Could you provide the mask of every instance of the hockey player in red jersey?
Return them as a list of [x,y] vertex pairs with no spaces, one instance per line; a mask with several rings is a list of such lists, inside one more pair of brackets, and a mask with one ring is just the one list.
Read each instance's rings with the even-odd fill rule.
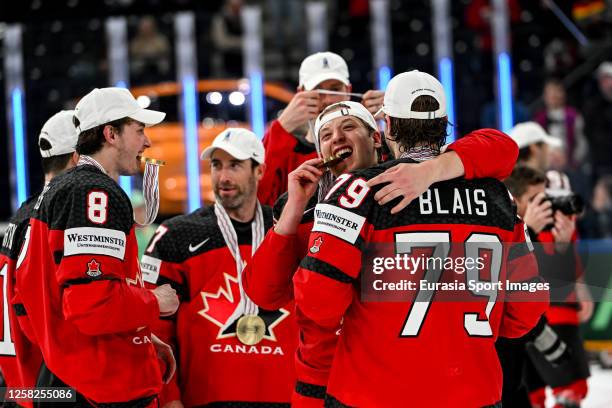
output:
[[[317,205],[308,251],[293,279],[298,321],[301,331],[297,362],[324,376],[330,370],[325,402],[331,406],[383,407],[412,405],[426,407],[455,406],[499,406],[502,383],[501,372],[494,345],[496,336],[517,337],[526,334],[536,325],[547,304],[547,291],[538,278],[534,257],[525,241],[524,225],[517,218],[511,199],[503,184],[491,179],[470,181],[458,179],[434,184],[409,205],[394,216],[389,212],[399,202],[397,198],[381,206],[375,203],[384,187],[369,185],[368,181],[402,163],[411,164],[436,157],[443,142],[447,123],[442,85],[428,74],[414,71],[398,75],[388,85],[384,104],[390,147],[398,159],[377,167],[342,175],[325,198],[325,202]],[[476,294],[459,286],[460,300],[436,302],[437,293],[428,289],[416,291],[392,302],[363,300],[360,293],[372,279],[372,270],[362,269],[362,256],[372,242],[394,245],[397,240],[409,247],[411,242],[427,243],[445,259],[451,243],[469,243],[475,252],[488,251],[492,260],[483,274],[473,266],[464,273],[470,280],[482,283],[513,282],[541,285],[533,292],[520,290],[511,293],[498,289]],[[319,117],[318,124],[322,153],[327,154],[354,142],[342,132],[343,113],[339,110]],[[468,279],[454,270],[432,269],[417,270],[415,278],[434,283],[454,277]],[[339,331],[338,344],[327,339]],[[455,244],[451,257],[463,251]]]
[[160,316],[175,313],[179,300],[171,287],[163,286],[153,291],[144,288],[138,262],[133,215],[129,199],[117,183],[119,175],[133,175],[139,171],[141,155],[150,143],[144,132],[145,125],[153,125],[163,121],[164,113],[142,109],[128,90],[120,88],[95,89],[80,100],[75,109],[74,124],[79,134],[76,150],[80,155],[78,166],[50,181],[37,199],[18,261],[24,261],[16,270],[16,295],[21,301],[23,313],[31,324],[32,335],[42,352],[46,372],[39,377],[39,386],[67,386],[75,388],[78,407],[94,406],[100,403],[112,403],[118,406],[154,406],[163,380],[157,355],[162,354],[169,365],[165,380],[171,375],[173,359],[168,347],[151,333],[150,327]]
[[[333,103],[350,100],[352,90],[347,63],[340,55],[330,52],[319,52],[306,57],[300,65],[297,92],[278,118],[272,122],[264,137],[263,142],[266,153],[266,171],[260,185],[258,196],[263,204],[273,205],[280,195],[287,191],[288,174],[305,161],[318,157],[309,123],[313,123],[322,110]],[[370,90],[363,94],[361,102],[370,112],[374,113],[382,106],[383,90]]]
[[273,309],[259,307],[243,292],[241,270],[251,262],[251,257],[272,225],[272,210],[258,202],[257,195],[258,184],[265,170],[263,146],[254,133],[246,129],[228,128],[217,136],[210,147],[203,152],[202,159],[210,160],[211,176],[216,199],[215,204],[166,221],[157,230],[141,261],[145,281],[153,286],[170,283],[180,295],[181,303],[176,317],[161,319],[156,326],[156,333],[175,346],[178,353],[178,377],[165,387],[161,402],[164,407],[184,407],[223,406],[241,407],[264,406],[275,407],[288,406],[295,381],[294,356],[297,345],[297,331],[292,304]]
[[[9,222],[0,250],[0,274],[2,278],[2,309],[8,308],[1,313],[3,317],[3,338],[0,344],[0,368],[3,380],[2,387],[34,387],[42,362],[41,353],[37,346],[29,340],[17,320],[21,317],[22,307],[18,298],[15,305],[11,306],[13,300],[15,273],[19,252],[23,244],[31,212],[40,193],[34,194],[23,203]],[[46,186],[56,176],[75,166],[78,160],[78,155],[75,151],[77,139],[76,130],[72,122],[74,111],[61,111],[52,116],[42,127],[38,141],[39,150],[42,158],[42,166]],[[18,401],[22,405],[29,404],[24,401]]]
[[[304,163],[289,175],[289,192],[280,197],[274,208],[275,227],[270,230],[250,263],[246,266],[243,277],[243,283],[246,293],[261,307],[272,309],[284,307],[293,299],[292,277],[302,258],[307,255],[307,245],[314,217],[313,210],[318,200],[317,184],[323,172],[315,167],[322,164],[323,159],[314,159]],[[401,192],[406,196],[400,205],[405,206],[410,199],[418,195],[435,182],[465,175],[466,178],[487,177],[505,178],[511,171],[518,152],[516,144],[506,135],[493,129],[482,129],[471,133],[448,146],[445,153],[434,159],[420,163],[407,163],[394,167],[394,173],[382,174],[382,178],[390,177],[403,183],[394,194]],[[354,102],[342,102],[328,107],[330,113],[341,108],[347,119],[352,117],[344,132],[357,134],[365,148],[351,148],[351,158],[331,166],[330,170],[335,175],[374,165],[378,162],[377,149],[380,139],[374,117],[362,106]],[[327,381],[327,373],[321,373],[297,361],[298,382],[292,403],[317,405],[321,402],[311,397],[324,395],[324,388]]]

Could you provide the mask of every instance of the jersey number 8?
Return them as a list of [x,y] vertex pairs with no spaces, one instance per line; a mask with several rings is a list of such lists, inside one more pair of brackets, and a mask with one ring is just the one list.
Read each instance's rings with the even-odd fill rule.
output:
[[88,218],[92,223],[99,224],[104,224],[107,219],[107,211],[108,197],[106,193],[99,191],[91,191],[87,197],[87,214]]

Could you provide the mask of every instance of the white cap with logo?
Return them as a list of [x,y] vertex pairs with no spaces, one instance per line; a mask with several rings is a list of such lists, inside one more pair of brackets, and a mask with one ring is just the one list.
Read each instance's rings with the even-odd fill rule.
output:
[[562,141],[549,135],[542,127],[539,123],[532,122],[525,122],[517,124],[510,130],[509,135],[517,144],[520,149],[536,143],[542,142],[555,147],[559,147],[562,145]]
[[[314,130],[317,140],[322,127],[329,122],[339,117],[346,116],[351,116],[356,117],[364,121],[373,130],[378,130],[375,118],[374,117],[367,108],[360,103],[351,101],[342,101],[331,105],[326,108],[323,113],[320,114],[315,121]],[[338,107],[338,110],[333,108]]]
[[304,87],[305,90],[313,90],[317,85],[326,80],[333,79],[337,80],[346,85],[350,85],[349,76],[349,72],[347,64],[343,58],[339,55],[331,52],[319,52],[306,57],[301,64],[299,71],[299,85]]
[[138,103],[128,89],[116,87],[111,87],[107,88],[96,88],[82,98],[75,107],[75,115],[79,121],[78,133],[106,124],[112,121],[128,117],[149,126],[160,123],[165,117],[166,113],[142,108]]
[[[447,115],[446,108],[446,100],[444,90],[442,84],[434,77],[427,73],[414,70],[413,71],[401,73],[392,78],[388,84],[385,92],[383,106],[381,109],[385,114],[394,118],[411,119],[434,119],[443,117]],[[425,95],[431,96],[438,102],[439,106],[438,110],[427,112],[416,112],[412,110],[412,105],[416,98]]]
[[227,128],[216,136],[212,144],[204,150],[201,156],[202,160],[211,158],[213,152],[217,149],[223,150],[232,156],[239,160],[243,160],[252,159],[261,164],[265,159],[265,152],[263,144],[253,132],[247,129],[241,128]]
[[[75,151],[78,138],[78,134],[73,122],[74,110],[64,110],[57,113],[47,120],[43,126],[39,135],[39,148],[41,156],[45,158],[71,153]],[[46,140],[41,147],[41,140]],[[51,146],[46,149],[42,149],[47,146]]]

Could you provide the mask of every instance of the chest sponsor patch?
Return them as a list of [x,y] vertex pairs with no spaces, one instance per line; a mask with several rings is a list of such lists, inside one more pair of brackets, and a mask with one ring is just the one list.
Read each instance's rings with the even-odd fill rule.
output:
[[161,265],[162,260],[147,255],[143,255],[141,261],[141,268],[142,276],[144,281],[152,284],[156,284],[160,273]]
[[96,254],[110,256],[124,261],[126,244],[126,236],[124,232],[116,230],[102,228],[82,227],[68,229],[64,231],[64,256],[85,254],[92,255]]
[[359,234],[365,222],[365,217],[360,216],[351,212],[338,207],[327,204],[318,204],[315,209],[315,220],[312,232],[322,232],[333,235],[350,243],[354,244],[359,236]]

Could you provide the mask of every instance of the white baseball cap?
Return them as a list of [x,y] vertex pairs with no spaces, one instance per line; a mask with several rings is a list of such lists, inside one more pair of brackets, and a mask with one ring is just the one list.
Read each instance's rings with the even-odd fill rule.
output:
[[96,88],[82,98],[75,107],[75,115],[79,121],[78,133],[106,124],[112,121],[128,117],[149,126],[160,123],[165,117],[166,113],[142,108],[138,103],[128,89],[116,87],[111,87],[107,88]]
[[597,70],[597,73],[598,77],[607,76],[612,76],[612,62],[608,61],[603,61],[599,66]]
[[306,57],[302,62],[299,71],[299,85],[304,87],[305,90],[313,90],[317,85],[326,80],[333,79],[340,81],[346,85],[350,85],[349,76],[349,72],[347,64],[343,58],[337,54],[330,52],[319,52]]
[[[374,130],[378,130],[375,118],[374,117],[367,108],[360,103],[351,101],[342,101],[328,106],[316,119],[314,127],[314,132],[317,139],[318,139],[321,128],[329,122],[339,117],[346,116],[351,116],[356,117],[362,120]],[[332,109],[335,107],[339,107],[339,109]]]
[[543,142],[554,147],[560,147],[563,143],[558,139],[551,136],[536,122],[531,121],[517,124],[510,130],[509,135],[517,144],[520,149],[536,143]]
[[261,164],[265,159],[265,152],[263,144],[253,132],[247,129],[241,128],[227,128],[216,136],[212,144],[204,150],[201,156],[201,160],[210,159],[213,153],[217,148],[223,150],[232,156],[239,160],[243,160],[252,159]]
[[[47,120],[43,126],[39,135],[39,148],[41,156],[45,158],[71,153],[75,151],[78,138],[78,134],[73,122],[74,110],[64,110],[57,113]],[[42,149],[41,144],[42,139],[46,140],[51,147],[48,149]]]
[[[406,119],[434,119],[446,116],[446,100],[444,90],[442,84],[434,77],[427,73],[414,70],[413,71],[401,73],[393,77],[388,84],[385,92],[383,106],[381,110],[390,117]],[[426,95],[432,96],[438,102],[439,106],[437,110],[429,112],[416,112],[412,110],[412,104],[417,97]]]

